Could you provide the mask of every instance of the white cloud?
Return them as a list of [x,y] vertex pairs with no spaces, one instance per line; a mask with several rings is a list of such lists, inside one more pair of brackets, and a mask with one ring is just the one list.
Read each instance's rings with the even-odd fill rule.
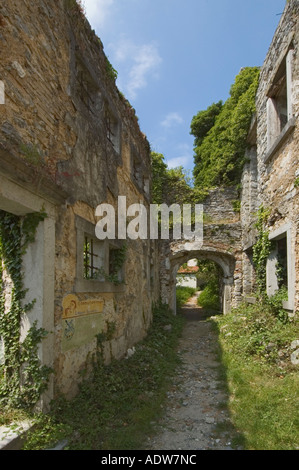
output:
[[113,52],[115,61],[120,62],[124,62],[133,57],[135,52],[136,52],[136,46],[129,40],[124,37],[122,37],[117,44],[113,43],[109,44],[109,48],[114,51]]
[[189,155],[193,155],[193,148],[190,144],[186,143],[182,143],[177,145],[177,149],[184,153],[185,154]]
[[193,167],[193,156],[192,147],[187,143],[181,143],[176,145],[176,152],[179,156],[167,159],[166,158],[167,165],[168,163],[169,168],[174,168],[179,166],[183,166],[186,169],[192,169]]
[[175,168],[180,166],[187,167],[189,162],[190,157],[188,156],[183,156],[179,157],[176,157],[171,159],[167,159],[167,164],[169,168]]
[[98,27],[103,27],[108,18],[108,17],[111,12],[111,8],[115,2],[115,0],[83,0],[83,4],[85,7],[86,13],[87,19],[88,17],[89,22]]
[[[109,60],[118,72],[118,87],[127,95],[129,99],[136,99],[138,91],[146,87],[150,78],[157,78],[158,67],[162,61],[158,49],[157,45],[153,42],[141,45],[134,43],[133,40],[126,38],[121,32],[121,24],[120,28],[114,36],[112,43],[111,39],[109,44],[104,44],[104,49],[109,52],[108,55]],[[107,33],[109,24],[111,29],[115,29],[119,23],[115,16],[118,8],[116,0],[82,0],[85,7],[87,17],[92,27],[96,29],[97,33],[101,39],[101,30],[105,29]],[[114,24],[110,23],[113,18]],[[111,37],[111,31],[109,33]]]
[[140,46],[134,59],[134,64],[130,72],[129,77],[129,81],[127,85],[128,93],[131,98],[135,98],[138,90],[144,88],[147,84],[148,76],[154,74],[154,76],[157,69],[162,60],[155,45],[151,44]]
[[173,113],[169,113],[161,123],[162,126],[166,128],[169,128],[176,124],[180,124],[183,123],[183,118],[176,112],[171,112]]
[[[125,69],[121,75],[121,82],[123,90],[128,96],[129,99],[135,99],[138,91],[146,87],[148,83],[149,77],[157,77],[158,68],[162,60],[159,54],[158,48],[156,44],[152,43],[141,45],[137,45],[130,40],[123,37],[118,44],[110,44],[109,49],[113,51],[113,61],[118,69],[117,64],[125,64]],[[120,69],[124,69],[122,65]]]

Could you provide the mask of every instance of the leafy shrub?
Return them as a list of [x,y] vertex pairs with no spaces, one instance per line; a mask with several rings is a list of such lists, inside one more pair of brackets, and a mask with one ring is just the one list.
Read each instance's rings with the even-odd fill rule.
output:
[[[263,301],[250,306],[248,305],[233,310],[232,313],[218,318],[217,322],[220,326],[220,330],[225,337],[229,332],[229,341],[236,354],[246,358],[253,356],[269,363],[280,362],[284,352],[289,347],[291,342],[298,334],[298,326],[289,320],[286,312],[281,313],[282,308],[277,306],[279,303],[277,298]],[[279,310],[280,315],[276,314]]]
[[259,67],[246,67],[241,70],[230,90],[230,96],[224,104],[218,103],[211,106],[205,111],[201,111],[192,119],[191,132],[195,138],[195,165],[194,170],[195,184],[196,188],[209,188],[220,185],[237,184],[240,178],[245,159],[246,142],[252,116],[255,111],[255,97],[258,84],[259,72]]
[[247,450],[293,450],[298,449],[298,415],[297,408],[299,379],[298,372],[298,365],[292,364],[291,355],[293,351],[292,342],[299,337],[299,324],[295,317],[292,321],[282,322],[266,299],[253,305],[244,305],[234,310],[230,314],[212,317],[211,322],[217,326],[219,337],[219,352],[221,359],[221,373],[225,376],[230,397],[229,406],[233,424],[242,435],[244,439],[243,447]]
[[40,417],[32,431],[27,436],[27,440],[24,446],[25,450],[39,450],[52,447],[60,440],[68,438],[68,450],[120,450],[144,449],[144,440],[153,430],[155,421],[161,417],[167,397],[166,393],[180,361],[177,351],[177,346],[184,322],[184,318],[180,315],[174,315],[167,305],[159,303],[153,307],[153,321],[146,338],[135,346],[135,353],[126,359],[113,361],[105,366],[102,356],[94,365],[93,376],[82,381],[79,392],[74,399],[70,401],[58,396],[52,404],[51,412]]
[[218,279],[214,278],[215,279],[210,280],[206,286],[200,294],[198,298],[198,305],[209,310],[220,310],[219,287]]
[[284,308],[283,310],[283,306],[282,302],[287,300],[288,298],[288,291],[286,287],[287,286],[282,286],[275,294],[270,297],[267,298],[267,302],[269,306],[272,311],[274,316],[278,318],[282,323],[288,323],[289,320],[287,311]]

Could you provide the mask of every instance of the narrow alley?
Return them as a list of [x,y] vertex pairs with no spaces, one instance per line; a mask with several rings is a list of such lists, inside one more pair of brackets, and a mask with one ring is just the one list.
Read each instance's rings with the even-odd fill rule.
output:
[[213,331],[211,323],[207,321],[208,317],[202,308],[197,306],[197,296],[193,296],[183,308],[183,312],[186,316],[187,321],[179,345],[179,351],[182,361],[181,365],[172,387],[168,394],[169,400],[165,416],[160,424],[160,432],[148,441],[148,449],[153,450],[232,450],[232,440],[236,435],[227,410],[227,396],[224,390],[225,383],[219,379],[219,363],[217,359],[217,334]]

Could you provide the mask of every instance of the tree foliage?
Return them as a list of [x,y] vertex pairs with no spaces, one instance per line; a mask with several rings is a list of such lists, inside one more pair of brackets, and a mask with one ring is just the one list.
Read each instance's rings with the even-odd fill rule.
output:
[[201,286],[202,290],[198,298],[198,305],[206,309],[220,311],[220,286],[221,278],[223,274],[219,265],[213,261],[206,259],[196,261],[199,268],[199,272],[197,274],[197,278]]
[[166,163],[163,154],[152,152],[151,156],[152,164],[152,202],[155,204],[191,204],[200,203],[207,194],[206,192],[194,187],[193,183],[193,179],[183,167],[181,166],[174,168],[169,168]]
[[215,124],[216,117],[218,116],[221,111],[223,106],[223,102],[219,101],[218,103],[214,103],[207,108],[206,110],[200,111],[193,118],[191,122],[191,134],[195,137],[194,146],[199,147],[210,130]]
[[259,67],[246,67],[240,72],[230,90],[230,96],[224,104],[220,102],[213,104],[204,111],[200,111],[192,120],[191,127],[191,134],[195,136],[194,146],[195,155],[194,159],[195,163],[194,169],[195,187],[200,188],[211,188],[217,186],[235,184],[239,182],[245,159],[246,141],[253,113],[255,112],[255,98],[259,76]]

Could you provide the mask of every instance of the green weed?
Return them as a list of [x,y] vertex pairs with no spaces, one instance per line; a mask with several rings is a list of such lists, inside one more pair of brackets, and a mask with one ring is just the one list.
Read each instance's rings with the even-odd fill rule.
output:
[[288,321],[277,314],[268,301],[251,306],[243,306],[226,316],[212,317],[212,322],[218,328],[222,366],[222,374],[225,372],[230,397],[229,406],[233,424],[245,439],[244,444],[245,448],[251,450],[292,450],[298,448],[299,437],[298,392],[299,379],[298,372],[298,366],[293,365],[290,359],[291,353],[290,345],[294,339],[298,339],[299,333],[298,320]]
[[68,401],[63,397],[55,400],[50,414],[45,417],[41,417],[34,430],[29,436],[24,448],[37,450],[47,448],[59,440],[67,438],[69,442],[68,449],[84,450],[119,449],[143,449],[144,441],[155,429],[155,423],[162,414],[168,388],[171,380],[180,361],[176,352],[176,346],[183,326],[184,320],[180,315],[174,316],[167,306],[160,304],[153,308],[153,322],[146,339],[135,346],[136,350],[135,354],[128,359],[113,362],[107,366],[101,360],[96,364],[92,378],[83,382],[75,399]]
[[206,309],[219,311],[220,309],[219,290],[219,286],[218,279],[216,278],[214,279],[209,281],[205,288],[203,290],[200,294],[198,298],[198,305]]
[[178,310],[195,294],[197,289],[185,286],[178,286],[176,289],[176,296],[177,308]]

